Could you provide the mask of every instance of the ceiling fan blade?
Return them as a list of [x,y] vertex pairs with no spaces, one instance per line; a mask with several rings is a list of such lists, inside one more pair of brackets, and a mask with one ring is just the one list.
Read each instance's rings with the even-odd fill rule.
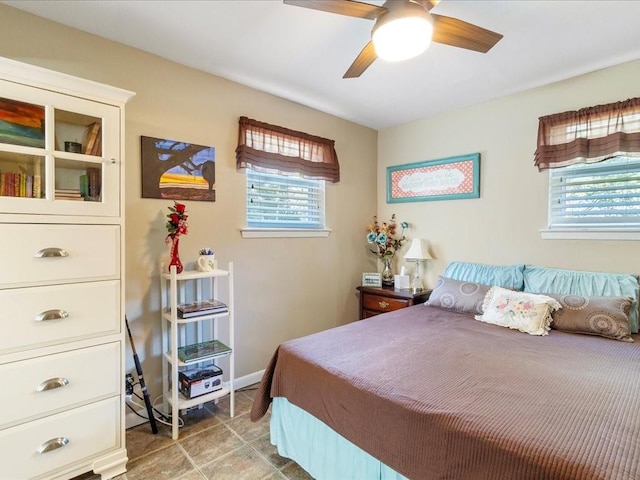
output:
[[356,58],[352,64],[342,78],[355,78],[360,76],[377,58],[373,44],[370,40]]
[[414,2],[419,4],[423,6],[426,10],[430,10],[438,4],[439,4],[441,0],[413,0]]
[[386,8],[352,0],[284,0],[285,4],[297,6],[333,13],[361,18],[365,18],[373,20],[377,19],[377,17],[388,10]]
[[503,36],[503,35],[454,18],[439,15],[435,14],[431,14],[434,21],[434,29],[432,41],[438,43],[445,44],[484,53],[488,52]]

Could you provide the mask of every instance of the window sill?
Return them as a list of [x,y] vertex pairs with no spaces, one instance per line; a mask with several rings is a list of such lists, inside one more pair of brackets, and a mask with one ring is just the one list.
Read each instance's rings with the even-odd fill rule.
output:
[[591,230],[569,229],[544,229],[540,231],[542,239],[559,240],[640,240],[640,231],[636,230]]
[[306,229],[282,228],[245,228],[241,230],[242,238],[307,238],[328,237],[331,231],[330,229],[316,229],[312,230]]

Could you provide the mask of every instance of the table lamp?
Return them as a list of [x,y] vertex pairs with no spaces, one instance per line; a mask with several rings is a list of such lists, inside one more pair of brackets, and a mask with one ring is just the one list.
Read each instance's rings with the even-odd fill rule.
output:
[[427,260],[432,258],[429,253],[425,243],[423,239],[413,239],[408,250],[404,256],[404,258],[410,261],[415,261],[416,265],[414,278],[413,276],[411,287],[414,294],[423,290],[423,286],[420,274],[420,261]]

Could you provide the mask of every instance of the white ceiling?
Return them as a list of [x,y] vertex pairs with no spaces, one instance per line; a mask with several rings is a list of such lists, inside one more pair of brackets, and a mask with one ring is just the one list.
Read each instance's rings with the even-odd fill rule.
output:
[[640,58],[640,0],[583,1],[561,0],[442,0],[431,12],[457,18],[503,34],[503,38],[487,55],[435,43],[419,57],[400,63],[388,63],[378,60],[359,78],[346,80],[341,77],[370,37],[371,21],[286,5],[278,0],[183,1],[19,0],[2,3],[157,55],[376,129],[393,126]]

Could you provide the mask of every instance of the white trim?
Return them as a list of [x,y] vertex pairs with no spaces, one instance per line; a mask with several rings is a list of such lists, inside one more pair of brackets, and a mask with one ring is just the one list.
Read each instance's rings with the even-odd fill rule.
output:
[[3,74],[3,79],[14,82],[46,89],[82,98],[87,98],[104,103],[123,105],[136,94],[130,91],[80,78],[63,73],[46,69],[41,67],[16,61],[8,58],[0,58],[0,64]]
[[[148,422],[148,419],[142,418],[132,411],[127,407],[127,412],[125,418],[125,429],[129,429]],[[136,409],[137,413],[146,417],[148,414],[146,409]]]
[[541,239],[560,240],[640,240],[640,231],[608,230],[591,230],[569,229],[540,229]]
[[240,230],[241,232],[242,238],[294,238],[317,237],[328,237],[331,231],[330,229],[306,229],[284,228],[244,228]]
[[234,382],[235,391],[260,382],[264,374],[265,370],[257,371],[239,378],[236,378]]

